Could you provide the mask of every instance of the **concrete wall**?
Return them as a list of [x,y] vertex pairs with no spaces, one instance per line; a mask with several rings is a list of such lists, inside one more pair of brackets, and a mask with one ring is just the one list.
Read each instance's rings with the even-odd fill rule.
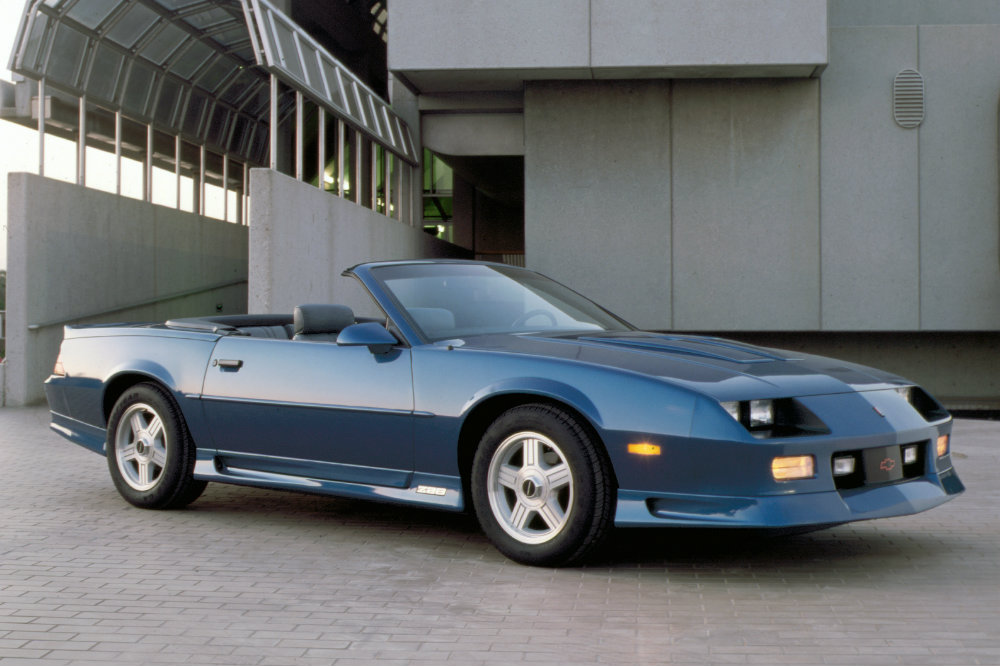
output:
[[902,129],[893,122],[888,108],[890,83],[900,70],[917,64],[916,26],[831,29],[831,66],[823,73],[821,115],[822,158],[821,162],[822,272],[823,279],[822,304],[824,330],[918,330],[920,326],[920,271],[919,130]]
[[528,265],[574,286],[644,327],[729,330],[814,329],[819,327],[818,114],[818,83],[813,80],[771,80],[756,82],[718,81],[664,81],[536,83],[527,86],[525,99],[526,149],[526,260]]
[[424,146],[439,154],[450,155],[476,155],[480,156],[523,155],[524,151],[523,139],[524,135],[523,115],[519,113],[451,113],[449,114],[428,114],[423,116],[421,123]]
[[1000,5],[994,0],[828,0],[829,22],[831,27],[871,25],[897,26],[902,25],[963,25],[1000,23]]
[[[1000,47],[1000,24],[907,26],[865,25],[831,28],[831,62],[822,79],[822,168],[823,328],[829,330],[881,329],[885,330],[976,331],[1000,329],[1000,211],[998,205],[997,107],[1000,78],[995,55]],[[893,76],[907,66],[921,71],[926,87],[925,122],[917,129],[903,129],[891,122],[888,89]],[[1000,23],[1000,5],[993,4],[994,18]],[[972,11],[972,2],[956,8]]]
[[[7,358],[5,372],[5,395],[8,406],[26,404],[43,399],[43,380],[50,374],[62,336],[62,322],[161,321],[167,318],[219,312],[246,312],[247,228],[26,173],[11,173],[8,178]],[[90,315],[115,310],[100,317]],[[42,325],[36,330],[28,330],[30,325]]]
[[419,91],[517,90],[526,80],[555,79],[774,76],[812,76],[827,63],[827,0],[612,0],[419,0],[408,0],[390,5],[388,57],[390,69],[402,75]]
[[919,31],[920,68],[927,80],[927,119],[920,129],[920,156],[921,328],[929,330],[1000,330],[1000,212],[998,208],[998,93],[1000,89],[1000,24],[972,26],[920,26]]
[[589,0],[510,0],[500,3],[490,0],[409,0],[390,5],[388,52],[389,70],[411,73],[425,72],[427,78],[437,80],[434,72],[451,71],[445,90],[496,89],[510,88],[511,78],[499,72],[514,69],[531,71],[556,70],[561,77],[580,78],[587,76],[589,64]]
[[819,306],[818,127],[818,80],[773,80],[757,81],[678,81],[674,87],[673,154],[673,329],[707,328],[714,330],[807,330],[819,327]]
[[429,257],[466,256],[461,249],[438,240],[416,227],[412,227],[277,172],[265,169],[252,169],[251,173],[249,310],[255,313],[289,313],[298,304],[317,302],[334,302],[349,305],[361,314],[373,310],[370,301],[353,279],[342,278],[341,273],[347,268],[366,261]]
[[591,22],[591,64],[599,78],[641,75],[642,71],[661,69],[681,74],[692,73],[710,77],[717,68],[725,76],[776,74],[784,68],[806,77],[827,62],[827,0],[676,0],[592,0],[590,4]]
[[671,83],[662,81],[636,82],[574,82],[530,84],[525,90],[525,244],[527,265],[569,285],[592,298],[615,308],[624,317],[645,326],[669,326],[671,313],[672,227],[671,204]]
[[[1000,94],[1000,23],[987,25],[857,26],[831,28],[831,61],[821,79],[759,79],[602,82],[531,82],[525,91],[525,232],[527,264],[581,288],[641,325],[682,330],[743,331],[987,331],[1000,329],[1000,225],[997,117]],[[917,67],[926,80],[926,118],[918,129],[902,129],[892,119],[891,85],[896,72]]]

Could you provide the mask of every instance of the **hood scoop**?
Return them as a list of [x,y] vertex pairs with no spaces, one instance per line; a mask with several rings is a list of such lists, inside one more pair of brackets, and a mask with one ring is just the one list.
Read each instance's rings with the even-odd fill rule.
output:
[[600,337],[596,336],[581,336],[578,340],[605,345],[626,347],[638,350],[681,354],[741,364],[748,364],[792,360],[788,357],[780,356],[769,350],[724,339],[687,336],[678,336],[654,334],[638,334],[632,335]]

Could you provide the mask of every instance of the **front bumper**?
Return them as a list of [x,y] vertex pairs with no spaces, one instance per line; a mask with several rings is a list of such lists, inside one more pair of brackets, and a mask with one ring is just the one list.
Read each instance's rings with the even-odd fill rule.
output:
[[621,527],[651,527],[662,526],[776,528],[832,525],[861,520],[915,514],[942,504],[965,490],[964,486],[952,467],[940,473],[898,483],[847,490],[750,497],[657,493],[621,489],[618,493],[615,524]]

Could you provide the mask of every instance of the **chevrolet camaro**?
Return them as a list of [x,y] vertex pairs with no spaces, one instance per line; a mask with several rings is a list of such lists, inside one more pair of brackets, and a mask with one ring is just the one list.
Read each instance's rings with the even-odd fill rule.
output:
[[555,566],[579,562],[601,545],[615,526],[812,529],[866,519],[912,514],[937,506],[964,490],[950,456],[952,417],[926,390],[890,373],[827,358],[757,347],[723,339],[642,331],[562,285],[527,269],[454,259],[366,263],[344,272],[363,286],[374,303],[364,317],[345,305],[303,304],[289,314],[224,315],[171,320],[164,323],[67,326],[54,372],[45,384],[54,431],[105,457],[114,485],[127,502],[149,509],[179,508],[195,500],[210,481],[396,502],[474,513],[488,539],[505,555],[521,563]]

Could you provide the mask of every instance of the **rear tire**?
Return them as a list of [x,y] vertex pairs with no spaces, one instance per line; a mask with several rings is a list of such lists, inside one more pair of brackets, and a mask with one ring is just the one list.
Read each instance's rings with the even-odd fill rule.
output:
[[207,484],[193,478],[196,447],[189,434],[181,412],[167,392],[157,385],[150,383],[141,383],[130,388],[118,399],[109,418],[106,456],[110,474],[118,492],[129,503],[141,508],[158,509],[180,508],[192,502],[200,496]]
[[603,452],[577,420],[556,406],[533,404],[512,408],[500,416],[486,431],[475,454],[471,478],[472,499],[480,525],[491,542],[506,556],[520,563],[539,566],[565,566],[581,561],[603,543],[611,529],[614,500],[613,482]]

